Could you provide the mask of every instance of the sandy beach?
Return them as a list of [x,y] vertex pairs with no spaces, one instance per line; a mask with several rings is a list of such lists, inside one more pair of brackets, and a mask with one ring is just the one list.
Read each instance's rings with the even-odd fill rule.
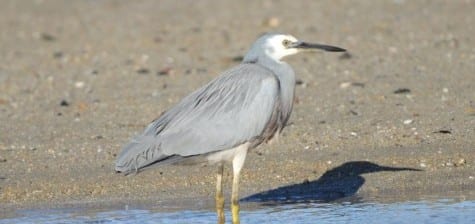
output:
[[[266,32],[289,33],[303,40],[335,45],[350,50],[346,54],[317,52],[301,54],[285,60],[293,66],[298,78],[295,104],[291,118],[278,143],[260,146],[248,155],[241,179],[241,198],[273,201],[277,195],[289,196],[304,195],[307,199],[329,201],[351,196],[414,200],[427,197],[475,200],[475,6],[475,1],[466,0],[448,1],[246,1],[18,1],[3,1],[0,10],[0,211],[28,208],[60,208],[68,206],[117,206],[146,203],[191,208],[213,208],[216,168],[212,166],[171,166],[148,170],[137,175],[124,176],[113,172],[114,161],[122,146],[154,119],[185,96],[217,76],[220,72],[237,64],[256,38]],[[226,169],[226,194],[230,195],[231,177],[229,165]]]

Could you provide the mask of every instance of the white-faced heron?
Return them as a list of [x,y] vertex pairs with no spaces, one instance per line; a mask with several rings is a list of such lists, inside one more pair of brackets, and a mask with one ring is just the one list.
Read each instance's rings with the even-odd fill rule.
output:
[[255,42],[240,64],[224,72],[212,81],[187,96],[148,125],[143,133],[137,136],[123,148],[116,161],[115,170],[126,174],[154,166],[184,162],[218,164],[216,205],[219,223],[224,223],[224,200],[222,185],[223,166],[224,162],[232,162],[233,174],[231,211],[233,223],[239,223],[239,200],[238,195],[239,175],[247,154],[249,150],[279,135],[289,119],[293,106],[295,86],[295,75],[293,69],[285,62],[281,60],[285,57],[309,49],[319,49],[327,51],[339,52],[346,51],[340,47],[302,42],[290,35],[278,34],[265,34]]

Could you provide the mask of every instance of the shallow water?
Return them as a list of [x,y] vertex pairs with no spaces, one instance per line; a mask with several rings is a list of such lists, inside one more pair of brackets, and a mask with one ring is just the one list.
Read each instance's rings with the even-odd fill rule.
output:
[[[362,202],[320,203],[299,203],[266,205],[258,204],[254,206],[244,205],[240,217],[242,223],[250,224],[255,223],[353,223],[449,223],[475,223],[475,201],[438,200],[434,201],[400,202],[394,203]],[[17,211],[16,217],[0,220],[0,223],[126,223],[216,223],[216,217],[214,211],[187,210],[167,212],[160,212],[159,210],[135,209],[128,208],[121,210],[98,210],[72,209],[36,210]],[[231,215],[229,211],[225,213],[229,221]]]

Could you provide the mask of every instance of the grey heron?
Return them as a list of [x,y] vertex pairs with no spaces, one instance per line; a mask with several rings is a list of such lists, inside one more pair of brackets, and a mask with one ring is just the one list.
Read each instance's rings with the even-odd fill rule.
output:
[[280,34],[265,34],[256,40],[240,64],[224,72],[212,81],[185,97],[177,104],[170,108],[146,127],[143,133],[136,136],[127,144],[123,148],[116,161],[115,166],[116,171],[127,174],[151,167],[182,162],[218,164],[218,169],[216,191],[216,206],[219,223],[224,223],[224,199],[222,185],[224,162],[232,162],[233,177],[231,201],[232,223],[239,223],[239,200],[238,195],[239,175],[249,150],[278,136],[289,119],[293,106],[295,87],[295,75],[292,67],[281,59],[305,50],[314,49],[336,52],[342,52],[346,50],[333,46],[303,42],[290,35]]

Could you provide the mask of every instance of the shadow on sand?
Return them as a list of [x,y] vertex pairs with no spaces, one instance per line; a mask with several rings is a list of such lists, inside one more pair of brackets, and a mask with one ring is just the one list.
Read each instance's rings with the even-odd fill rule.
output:
[[422,171],[418,169],[399,167],[385,167],[374,163],[363,161],[353,161],[351,162],[347,162],[324,173],[319,179],[311,181],[305,181],[302,183],[285,186],[251,195],[240,200],[246,202],[260,202],[266,204],[288,204],[306,202],[330,202],[349,197],[354,196],[360,187],[365,183],[365,179],[361,176],[362,174],[385,171],[390,171],[394,172],[399,171]]

